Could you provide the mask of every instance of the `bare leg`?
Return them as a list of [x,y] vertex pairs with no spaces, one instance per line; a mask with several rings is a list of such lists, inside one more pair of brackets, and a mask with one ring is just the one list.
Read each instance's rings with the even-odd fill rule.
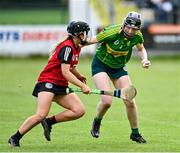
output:
[[66,110],[55,115],[55,118],[57,122],[62,122],[69,121],[77,119],[81,117],[85,114],[85,109],[83,104],[79,98],[75,93],[70,93],[72,94],[69,94],[65,96],[56,96],[55,99],[56,103],[63,107],[67,109],[68,110]]
[[54,94],[49,92],[41,92],[38,94],[37,103],[37,109],[36,114],[31,116],[25,120],[23,124],[22,124],[17,132],[9,138],[8,143],[13,147],[20,147],[20,146],[19,142],[23,135],[27,133],[30,130],[44,119],[47,115],[49,111],[51,105],[52,99],[53,101]]
[[[100,101],[98,105],[97,106],[97,113],[95,118],[94,119],[91,131],[91,135],[96,138],[98,138],[100,133],[100,129],[101,121],[103,117],[107,111],[111,106],[112,102],[112,97],[110,96],[101,95],[100,97]],[[93,79],[97,89],[106,90],[111,90],[110,83],[110,79],[108,75],[104,72],[100,72],[102,73],[99,73],[93,76]]]
[[[110,80],[107,74],[103,72],[99,73],[94,76],[93,75],[93,79],[97,89],[106,90],[111,90],[110,81]],[[105,114],[110,107],[111,107],[112,101],[112,97],[103,95],[100,96],[100,101],[98,105],[97,106],[97,112],[96,116],[97,118],[101,118],[102,119]]]
[[[137,109],[135,101],[135,99],[132,100],[134,101],[130,103],[130,102],[124,100],[124,103],[126,107],[127,116],[130,123],[131,128],[138,128]],[[126,75],[119,78],[120,79],[113,80],[113,82],[116,88],[120,89],[128,86],[131,85],[131,81],[128,75]]]
[[37,103],[37,109],[36,114],[31,116],[25,120],[23,124],[20,126],[19,131],[20,133],[24,135],[26,133],[35,126],[39,123],[40,123],[42,119],[44,119],[47,115],[49,111],[51,104],[54,94],[49,92],[41,92],[38,94]]
[[[138,120],[137,109],[135,101],[135,100],[134,98],[131,102],[124,100],[124,103],[126,107],[127,116],[132,130],[132,134],[131,132],[130,137],[131,140],[136,142],[139,143],[146,143],[146,141],[140,134],[138,128]],[[118,79],[114,80],[113,81],[114,84],[116,88],[120,89],[128,86],[131,85],[131,81],[128,75],[124,76],[123,76]]]

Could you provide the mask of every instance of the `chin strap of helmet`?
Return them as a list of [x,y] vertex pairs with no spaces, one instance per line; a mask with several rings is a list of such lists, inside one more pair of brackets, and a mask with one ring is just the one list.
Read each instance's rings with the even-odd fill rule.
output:
[[87,44],[87,41],[86,40],[84,41],[81,39],[79,35],[77,35],[77,36],[81,42],[80,44],[83,45]]
[[132,38],[136,35],[131,35],[127,34],[124,30],[124,26],[125,26],[124,24],[123,27],[121,27],[122,30],[121,31],[125,37],[130,38]]
[[[79,35],[80,34],[76,35],[79,39],[81,41],[81,45],[86,45],[88,42],[86,40],[82,40]],[[86,30],[86,34],[87,36],[87,32]],[[87,39],[87,38],[86,37],[86,39]]]

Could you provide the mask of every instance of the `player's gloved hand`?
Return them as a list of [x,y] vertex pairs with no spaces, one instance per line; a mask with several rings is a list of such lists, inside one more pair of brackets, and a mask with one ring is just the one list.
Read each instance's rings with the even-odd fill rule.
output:
[[143,68],[150,68],[148,67],[152,64],[151,63],[148,59],[143,59],[141,62]]

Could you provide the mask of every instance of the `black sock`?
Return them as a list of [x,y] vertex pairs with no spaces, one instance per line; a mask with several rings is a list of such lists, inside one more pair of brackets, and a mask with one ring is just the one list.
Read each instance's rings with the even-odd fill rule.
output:
[[48,125],[52,126],[52,125],[57,123],[56,118],[55,120],[55,116],[53,116],[51,117],[46,119],[46,120],[48,124]]
[[23,136],[23,134],[22,134],[18,131],[11,137],[14,138],[18,140],[20,140]]
[[132,128],[132,134],[135,135],[139,135],[139,131],[138,128]]

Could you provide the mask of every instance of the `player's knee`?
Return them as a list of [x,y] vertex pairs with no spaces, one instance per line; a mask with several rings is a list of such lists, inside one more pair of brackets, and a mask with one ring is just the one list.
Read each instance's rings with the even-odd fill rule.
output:
[[133,100],[129,102],[126,102],[126,107],[129,109],[136,109],[136,104],[134,100]]
[[79,118],[83,116],[85,113],[85,108],[83,107],[79,107],[73,110],[75,117],[75,118]]
[[109,96],[104,97],[102,98],[102,102],[105,108],[107,108],[111,107],[113,98]]
[[45,117],[46,119],[47,114],[36,114],[36,119],[39,124]]

